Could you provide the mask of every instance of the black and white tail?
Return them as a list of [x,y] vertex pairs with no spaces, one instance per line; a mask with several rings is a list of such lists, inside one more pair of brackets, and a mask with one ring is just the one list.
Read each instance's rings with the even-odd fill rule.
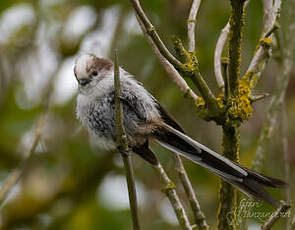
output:
[[258,173],[239,165],[240,164],[235,163],[215,152],[202,145],[184,134],[168,125],[165,125],[160,131],[155,134],[155,138],[160,144],[174,152],[179,154],[219,175],[222,178],[235,186],[243,192],[252,197],[259,200],[263,200],[277,207],[280,205],[264,188],[264,186],[277,188],[286,186],[287,184],[281,180],[269,177]]

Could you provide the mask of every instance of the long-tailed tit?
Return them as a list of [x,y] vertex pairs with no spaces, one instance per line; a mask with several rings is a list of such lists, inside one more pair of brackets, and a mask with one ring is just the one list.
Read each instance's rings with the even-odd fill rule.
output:
[[[237,164],[204,146],[186,135],[180,126],[163,108],[159,103],[131,74],[120,68],[121,96],[121,101],[123,109],[123,120],[129,146],[131,150],[152,164],[157,164],[158,160],[149,147],[149,140],[155,140],[163,146],[177,154],[179,154],[200,165],[210,170],[248,195],[256,199],[265,201],[277,207],[278,203],[263,187],[282,187],[286,185],[283,181],[260,174]],[[106,59],[97,57],[90,54],[86,54],[79,57],[76,61],[74,72],[79,85],[79,93],[77,99],[76,113],[78,118],[91,134],[95,136],[97,141],[100,146],[108,149],[116,149],[116,127],[114,119],[114,74],[112,62]]]

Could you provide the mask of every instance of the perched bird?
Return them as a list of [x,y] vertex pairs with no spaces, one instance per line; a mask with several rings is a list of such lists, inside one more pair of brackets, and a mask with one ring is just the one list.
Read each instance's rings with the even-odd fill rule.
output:
[[[120,98],[123,109],[123,122],[129,146],[132,151],[137,154],[153,165],[158,164],[158,160],[149,147],[149,141],[154,140],[175,153],[179,154],[200,165],[207,168],[251,197],[259,200],[263,200],[277,207],[279,204],[263,187],[282,187],[287,184],[283,181],[260,174],[237,164],[204,146],[186,135],[180,126],[163,108],[159,103],[131,74],[120,68],[121,96]],[[75,76],[79,85],[79,92],[77,98],[77,104],[76,111],[77,117],[88,130],[91,135],[94,135],[99,146],[108,149],[116,149],[116,127],[114,115],[115,106],[114,97],[114,67],[112,62],[106,59],[97,57],[91,54],[85,54],[77,58],[74,69]]]

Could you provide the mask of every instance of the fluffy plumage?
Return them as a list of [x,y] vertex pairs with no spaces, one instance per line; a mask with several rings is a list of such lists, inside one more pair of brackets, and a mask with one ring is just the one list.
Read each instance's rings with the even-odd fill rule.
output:
[[[127,72],[120,68],[121,94],[121,100],[123,107],[123,120],[128,141],[130,148],[136,153],[152,164],[157,164],[158,160],[149,147],[149,140],[153,139],[157,141],[162,145],[177,154],[179,154],[219,175],[222,178],[253,198],[266,201],[274,206],[278,206],[278,202],[267,193],[263,186],[272,187],[282,187],[286,185],[283,181],[276,179],[257,173],[235,163],[202,145],[186,135],[178,123],[168,114],[151,94],[137,81]],[[76,62],[74,70],[76,78],[79,83],[79,93],[77,99],[77,105],[76,112],[78,118],[82,123],[96,139],[98,144],[102,147],[110,149],[116,148],[115,142],[116,134],[114,115],[114,87],[113,66],[112,62],[102,58],[98,58],[93,55],[87,54],[79,57]]]

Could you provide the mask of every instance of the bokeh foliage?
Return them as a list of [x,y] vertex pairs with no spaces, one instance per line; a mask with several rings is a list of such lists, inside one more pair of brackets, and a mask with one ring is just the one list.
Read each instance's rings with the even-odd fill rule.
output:
[[[35,124],[42,111],[42,98],[48,77],[55,75],[57,63],[64,63],[68,60],[73,60],[79,52],[90,51],[83,42],[104,27],[110,30],[116,26],[116,18],[123,20],[130,20],[132,10],[128,1],[114,0],[74,0],[50,1],[0,0],[0,22],[8,11],[21,4],[25,4],[33,9],[35,19],[30,23],[26,24],[11,32],[11,36],[5,41],[0,40],[0,178],[2,182],[11,170],[18,166],[31,141]],[[64,102],[60,103],[53,99],[51,104],[44,131],[36,154],[32,156],[30,166],[25,171],[24,177],[2,208],[2,229],[15,229],[22,227],[29,229],[130,229],[131,223],[128,207],[116,210],[110,208],[101,202],[99,189],[105,178],[110,175],[125,175],[117,153],[107,153],[92,146],[86,131],[82,129],[75,117],[75,93]],[[126,29],[120,28],[115,38],[109,37],[107,42],[115,45],[119,51],[119,62],[127,70],[135,75],[145,86],[182,125],[189,135],[218,152],[221,144],[221,130],[212,123],[204,122],[196,116],[195,108],[190,100],[184,98],[178,89],[169,79],[144,38],[140,33],[131,31],[138,29],[134,24],[127,24]],[[214,93],[218,95],[213,69],[214,48],[220,31],[227,22],[230,12],[229,1],[203,1],[199,14],[196,34],[197,42],[197,53],[200,63],[200,68],[209,85],[215,89]],[[140,207],[140,218],[144,229],[178,229],[178,226],[168,221],[161,211],[165,205],[164,195],[160,193],[160,182],[152,168],[141,159],[134,157],[135,170],[137,181],[144,185],[146,203]],[[143,5],[156,26],[166,44],[172,49],[171,35],[176,35],[182,39],[186,39],[186,19],[190,3],[190,0],[144,0]],[[218,178],[204,169],[189,162],[184,162],[209,223],[214,226],[216,217],[218,186]],[[241,163],[249,167],[255,151],[258,136],[264,121],[269,98],[255,104],[253,116],[241,130]],[[247,10],[245,31],[243,43],[243,59],[242,72],[247,67],[260,36],[262,17],[260,1],[251,1]],[[62,35],[67,28],[70,15],[81,6],[90,7],[98,16],[94,26],[90,28],[77,38],[64,38]],[[268,150],[264,168],[264,172],[271,176],[283,177],[283,161],[280,134],[278,129]],[[292,77],[286,100],[289,125],[290,160],[293,167],[295,163],[295,154],[293,146],[295,142],[294,114],[295,112],[294,81]],[[279,75],[277,63],[272,59],[264,73],[257,92],[272,92],[275,80]],[[171,153],[155,144],[153,148],[173,179],[178,182]],[[105,21],[106,11],[111,12],[114,20]],[[284,194],[277,191],[274,195],[279,198],[283,198]],[[179,186],[180,197],[185,199],[183,189]],[[271,207],[263,205],[263,211],[272,211]],[[31,75],[36,76],[44,81],[34,80]],[[109,11],[113,7],[118,7],[117,11]],[[256,219],[250,219],[254,223],[261,223]],[[126,14],[120,14],[120,10],[124,10]],[[67,85],[67,81],[57,81]],[[99,40],[94,46],[100,46]],[[39,61],[45,59],[45,64]],[[58,88],[67,88],[62,85]]]

